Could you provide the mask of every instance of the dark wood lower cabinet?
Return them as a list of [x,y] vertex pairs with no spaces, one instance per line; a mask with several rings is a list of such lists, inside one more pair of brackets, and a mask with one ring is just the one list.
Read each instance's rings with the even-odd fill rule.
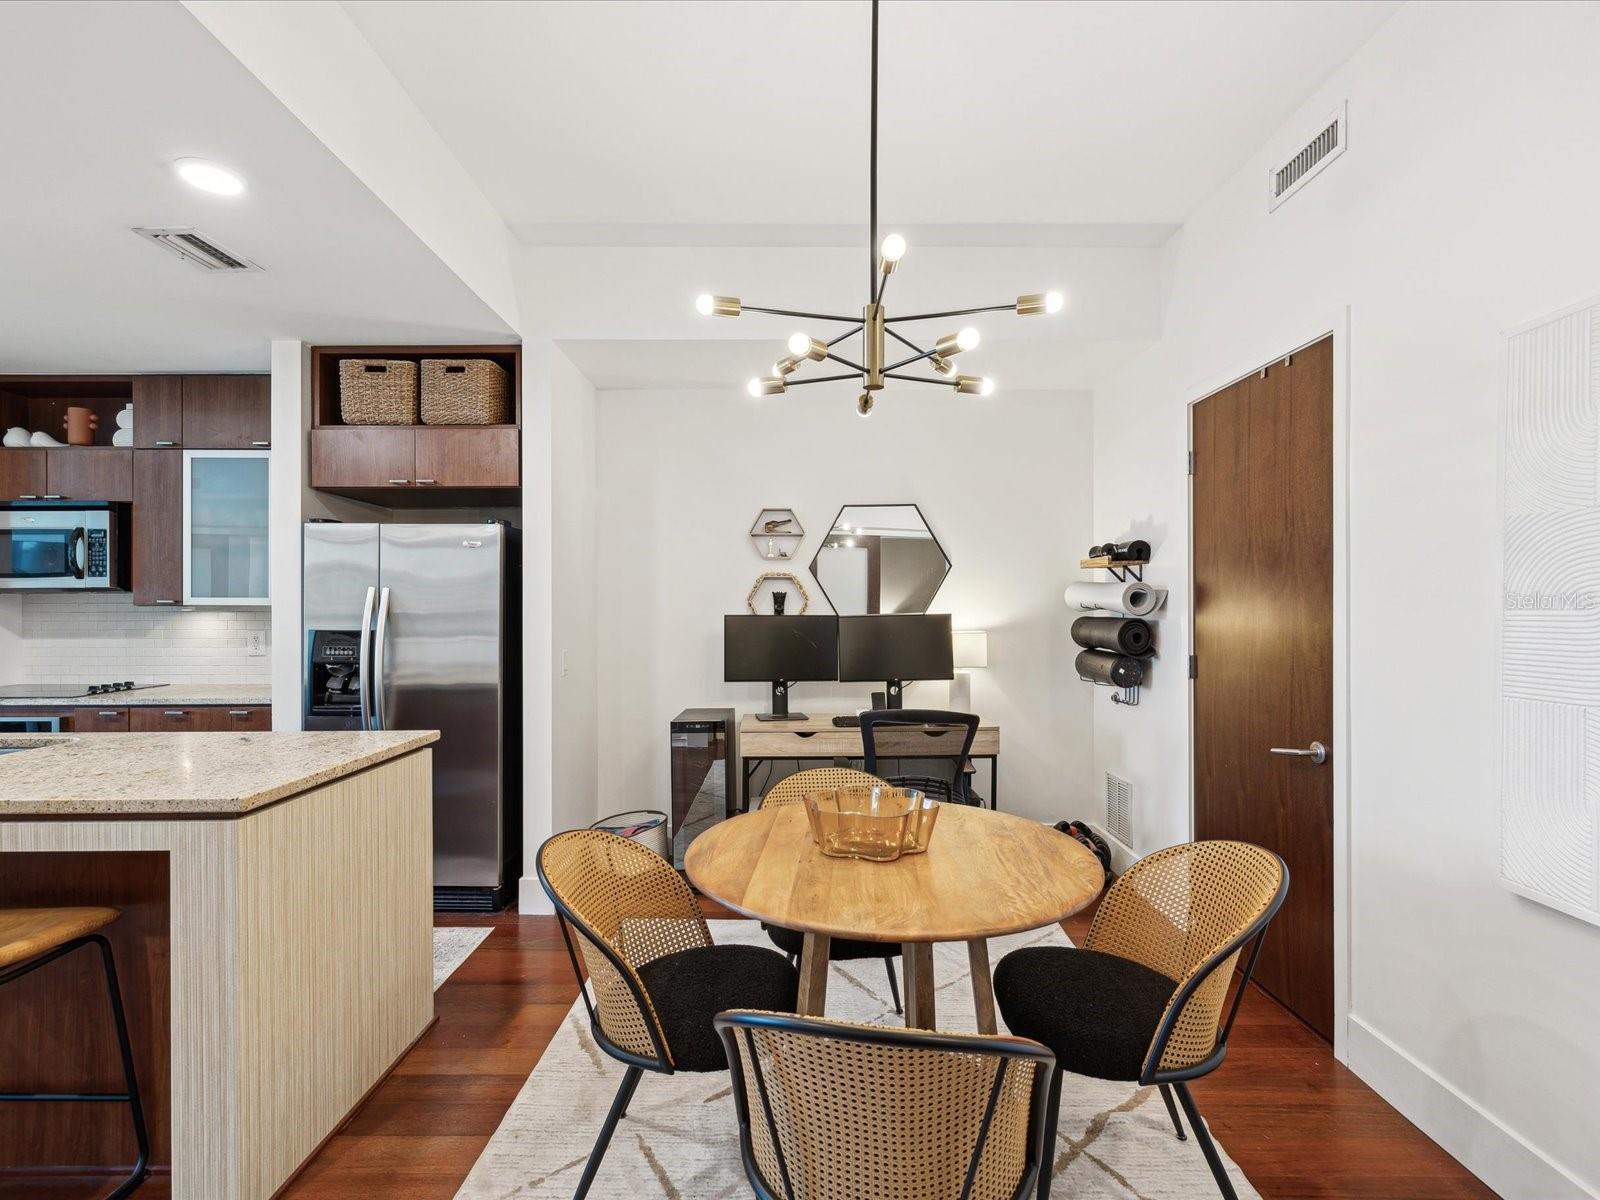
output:
[[179,449],[140,449],[133,451],[132,591],[134,605],[176,605],[182,602],[182,489],[183,451]]
[[89,707],[80,707],[72,710],[70,716],[72,732],[80,733],[128,732],[129,728],[129,711],[125,708],[104,709]]
[[211,706],[171,707],[140,706],[129,709],[128,728],[130,732],[199,732],[266,731],[271,729],[271,709],[265,706],[249,706],[234,708]]

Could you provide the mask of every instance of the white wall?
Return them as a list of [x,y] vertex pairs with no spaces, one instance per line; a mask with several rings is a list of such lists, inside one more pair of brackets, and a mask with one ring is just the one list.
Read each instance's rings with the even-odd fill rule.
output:
[[[1495,638],[1498,606],[1497,423],[1502,331],[1600,290],[1600,137],[1600,5],[1411,5],[1395,16],[1249,166],[1196,214],[1169,248],[1164,340],[1095,397],[1095,528],[1103,533],[1136,532],[1156,543],[1154,575],[1175,588],[1163,640],[1187,653],[1186,402],[1348,316],[1349,660],[1351,726],[1343,754],[1351,778],[1351,1014],[1345,1050],[1355,1070],[1506,1197],[1593,1195],[1600,1186],[1600,1029],[1593,1012],[1600,981],[1600,930],[1510,895],[1497,881]],[[1125,772],[1136,783],[1138,849],[1146,851],[1189,836],[1187,688],[1150,687],[1137,710],[1096,709],[1095,768]],[[1348,96],[1350,150],[1274,215],[1266,213],[1266,169],[1292,152]],[[1111,472],[1106,463],[1145,463],[1145,471]]]
[[[260,684],[265,691],[270,679],[270,612],[265,609],[135,607],[128,593],[41,593],[19,597],[20,617],[15,662],[8,664],[11,681],[33,683],[96,683],[113,679],[178,684]],[[247,648],[251,633],[260,637],[262,654],[252,656]]]
[[[1014,393],[982,401],[908,386],[885,393],[868,421],[856,417],[852,392],[828,386],[754,402],[733,383],[719,391],[611,391],[599,396],[599,705],[607,735],[599,767],[599,801],[606,811],[643,806],[665,808],[669,796],[667,723],[684,706],[729,706],[752,713],[769,707],[766,685],[723,683],[721,617],[742,611],[754,578],[777,564],[763,560],[747,532],[762,507],[793,507],[808,534],[791,567],[812,594],[812,613],[830,609],[806,567],[841,504],[918,502],[955,566],[934,604],[960,627],[989,629],[990,667],[973,673],[974,707],[1002,726],[1001,805],[1008,810],[1054,820],[1080,815],[1087,806],[1091,688],[1075,680],[1067,611],[1060,598],[1072,563],[1090,542],[1090,398],[1084,393]],[[798,711],[843,712],[865,706],[870,685],[798,684],[790,704]],[[911,684],[906,702],[942,707],[948,698],[945,682]],[[987,791],[987,773],[979,767],[979,790]]]
[[20,596],[13,594],[0,596],[0,685],[21,681],[22,657],[21,629],[22,625],[22,606]]

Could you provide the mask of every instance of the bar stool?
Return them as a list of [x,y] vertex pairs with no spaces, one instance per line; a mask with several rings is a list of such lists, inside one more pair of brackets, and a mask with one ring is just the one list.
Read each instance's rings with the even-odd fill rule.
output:
[[98,931],[118,919],[119,910],[105,907],[0,909],[0,986],[16,980],[84,946],[95,944],[99,948],[120,1049],[127,1091],[119,1093],[0,1093],[0,1102],[128,1102],[139,1152],[131,1173],[105,1200],[116,1200],[131,1195],[145,1178],[149,1156],[148,1134],[140,1100],[125,1015],[110,944]]

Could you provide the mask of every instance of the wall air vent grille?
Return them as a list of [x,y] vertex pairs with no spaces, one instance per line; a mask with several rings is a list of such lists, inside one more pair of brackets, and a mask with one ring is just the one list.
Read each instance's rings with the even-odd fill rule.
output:
[[1133,850],[1131,803],[1131,786],[1128,781],[1110,772],[1105,772],[1106,832],[1129,849]]
[[246,272],[263,270],[258,265],[226,249],[210,238],[191,228],[159,228],[137,227],[132,230],[140,236],[163,247],[192,265],[209,272]]
[[1329,119],[1319,133],[1287,161],[1269,171],[1269,211],[1274,210],[1346,150],[1347,141],[1347,105],[1342,105]]

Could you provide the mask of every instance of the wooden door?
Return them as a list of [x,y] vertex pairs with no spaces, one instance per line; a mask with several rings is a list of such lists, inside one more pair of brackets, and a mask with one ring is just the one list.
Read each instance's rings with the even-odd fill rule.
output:
[[520,486],[519,447],[520,430],[514,427],[426,427],[415,430],[415,472],[417,486],[481,488],[514,488]]
[[37,499],[46,492],[46,466],[45,451],[41,449],[0,448],[0,500],[13,500],[23,498]]
[[134,456],[133,502],[131,516],[133,604],[138,605],[176,605],[182,601],[182,490],[183,450],[175,449],[135,449]]
[[[1333,1034],[1332,771],[1332,687],[1332,341],[1329,337],[1195,404],[1192,411],[1195,650],[1194,708],[1195,826],[1197,838],[1237,839],[1265,846],[1283,857],[1291,871],[1289,894],[1266,940],[1256,975],[1261,985],[1327,1039]],[[1328,761],[1270,752],[1275,748],[1304,751],[1315,741],[1327,747]]]
[[416,474],[416,433],[413,427],[352,426],[314,429],[311,433],[311,485],[316,488],[374,488],[410,486]]
[[132,450],[122,448],[73,447],[46,450],[47,496],[65,500],[127,502],[132,499]]
[[80,707],[72,710],[71,717],[71,729],[76,733],[126,732],[129,728],[129,710],[125,708],[116,708],[108,709],[89,707]]
[[237,449],[265,448],[270,446],[271,428],[270,375],[199,375],[182,377],[183,444],[190,448]]
[[182,418],[182,379],[178,376],[138,376],[132,382],[132,398],[134,413],[134,444],[136,448],[156,448],[181,446],[183,441]]

